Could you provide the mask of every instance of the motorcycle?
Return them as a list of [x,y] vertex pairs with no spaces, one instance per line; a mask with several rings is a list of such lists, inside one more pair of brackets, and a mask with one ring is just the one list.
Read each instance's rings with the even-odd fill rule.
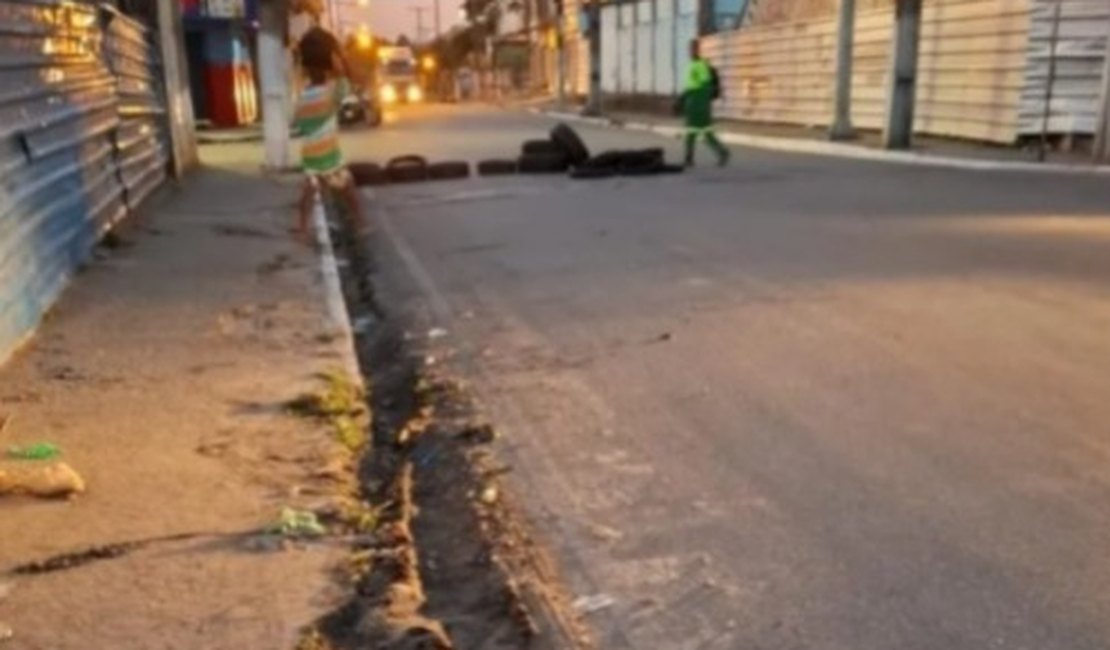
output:
[[380,126],[382,119],[381,110],[373,94],[363,89],[354,89],[341,101],[339,115],[339,122],[341,126],[349,126],[357,124],[365,124],[372,127]]

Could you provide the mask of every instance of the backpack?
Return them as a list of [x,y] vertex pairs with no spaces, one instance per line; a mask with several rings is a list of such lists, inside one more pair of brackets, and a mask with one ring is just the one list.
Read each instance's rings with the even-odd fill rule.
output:
[[710,74],[710,80],[709,84],[711,89],[711,96],[713,100],[717,100],[721,98],[722,92],[720,78],[717,69],[711,65],[707,64]]

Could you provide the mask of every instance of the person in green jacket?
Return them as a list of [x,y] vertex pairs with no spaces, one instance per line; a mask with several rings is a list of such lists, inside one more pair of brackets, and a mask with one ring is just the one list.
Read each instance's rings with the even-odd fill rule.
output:
[[730,152],[716,137],[713,128],[712,103],[714,99],[713,76],[709,63],[700,56],[700,48],[698,40],[691,40],[690,45],[690,63],[687,71],[685,88],[682,97],[682,111],[684,116],[686,129],[685,142],[685,165],[693,166],[696,143],[699,136],[703,136],[707,144],[717,154],[719,164],[724,167],[730,159]]

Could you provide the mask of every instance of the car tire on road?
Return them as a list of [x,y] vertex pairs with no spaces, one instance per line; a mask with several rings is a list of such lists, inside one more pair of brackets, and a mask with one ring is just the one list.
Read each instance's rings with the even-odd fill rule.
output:
[[389,178],[386,172],[379,164],[367,162],[353,162],[348,164],[348,169],[357,187],[384,185],[389,182]]
[[518,162],[518,168],[520,173],[542,174],[543,173],[561,173],[566,172],[569,166],[565,154],[561,152],[552,154],[526,154],[521,156]]
[[589,150],[581,138],[573,128],[564,123],[559,123],[552,129],[550,134],[551,140],[557,144],[567,155],[569,161],[572,166],[579,166],[583,164],[590,158],[590,154]]
[[515,175],[518,170],[518,165],[516,161],[512,160],[504,160],[495,159],[480,161],[477,165],[477,173],[481,176]]
[[468,163],[464,161],[449,161],[429,164],[427,168],[428,178],[434,180],[448,180],[469,178],[470,174],[470,167]]
[[426,159],[421,156],[413,155],[395,157],[387,163],[386,173],[390,181],[396,183],[404,183],[424,181],[428,179],[428,168]]
[[540,140],[530,140],[523,142],[521,149],[522,155],[565,155],[563,148],[551,140]]

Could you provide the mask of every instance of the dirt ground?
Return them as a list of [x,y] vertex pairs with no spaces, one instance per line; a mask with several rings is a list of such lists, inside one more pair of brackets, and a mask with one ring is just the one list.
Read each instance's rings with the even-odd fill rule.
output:
[[[0,435],[0,448],[48,440],[62,448],[63,458],[87,481],[87,493],[69,500],[52,501],[0,496],[0,633],[1,647],[25,650],[203,648],[207,649],[294,648],[304,626],[335,607],[343,595],[333,573],[347,553],[341,539],[274,544],[274,536],[253,534],[277,520],[283,507],[316,508],[342,488],[343,458],[328,426],[290,414],[283,403],[318,386],[317,373],[343,366],[343,345],[326,321],[316,255],[287,236],[296,186],[260,178],[251,144],[206,149],[207,168],[150,205],[147,216],[130,225],[117,246],[103,250],[73,284],[33,341],[0,369],[0,418],[10,419]],[[178,535],[193,537],[125,547],[118,556],[57,571],[12,577],[12,567],[94,547]]]

